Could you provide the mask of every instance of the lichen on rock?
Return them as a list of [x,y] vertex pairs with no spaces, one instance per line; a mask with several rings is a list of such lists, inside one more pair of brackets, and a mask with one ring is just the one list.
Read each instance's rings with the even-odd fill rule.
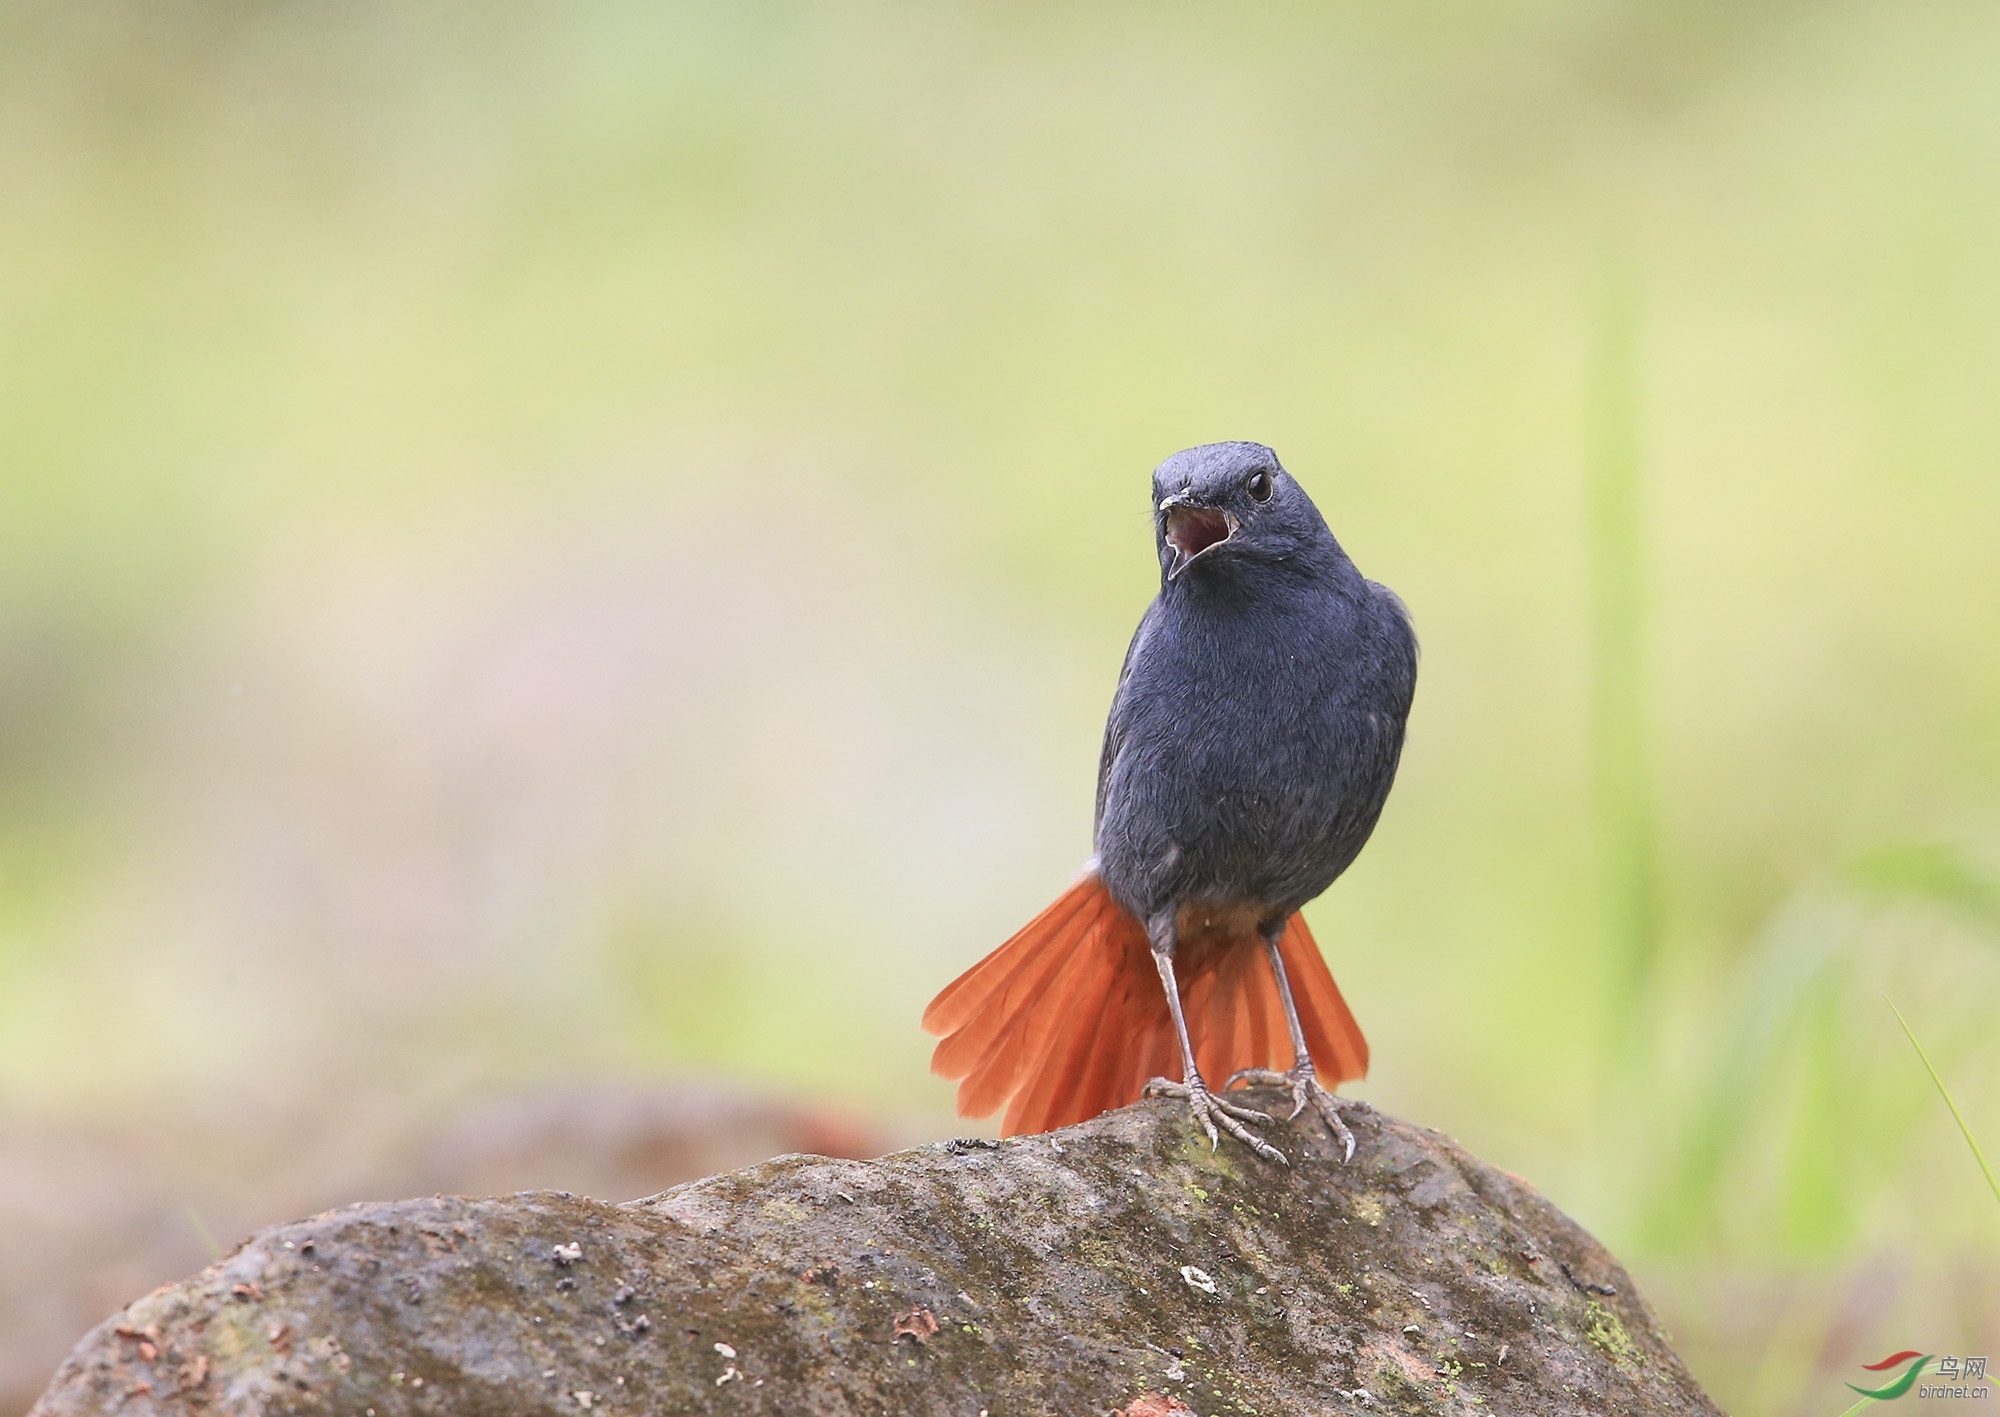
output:
[[489,1200],[442,1198],[355,1206],[261,1232],[209,1271],[140,1300],[83,1339],[35,1410],[39,1417],[92,1413],[338,1414],[342,1417],[519,1413],[970,1414],[1143,1412],[1715,1413],[1619,1265],[1526,1184],[1481,1164],[1442,1136],[1356,1108],[1357,1155],[1346,1165],[1310,1113],[1291,1126],[1286,1168],[1198,1142],[1179,1104],[1154,1100],[1046,1136],[940,1143],[865,1162],[790,1155],[622,1206],[547,1191]]

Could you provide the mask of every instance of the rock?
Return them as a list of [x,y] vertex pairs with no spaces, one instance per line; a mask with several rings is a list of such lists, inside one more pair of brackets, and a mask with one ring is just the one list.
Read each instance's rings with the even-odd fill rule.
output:
[[270,1223],[358,1199],[430,1193],[491,1194],[528,1188],[560,1188],[621,1201],[790,1150],[856,1157],[877,1156],[893,1133],[808,1105],[696,1079],[660,1080],[643,1085],[596,1080],[462,1100],[455,1104],[383,1094],[349,1080],[330,1096],[318,1091],[148,1096],[130,1110],[69,1124],[0,1112],[0,1417],[22,1417],[83,1329],[132,1296],[190,1272],[221,1252],[207,1234],[233,1238]]
[[935,1144],[866,1162],[791,1155],[620,1206],[549,1191],[488,1200],[450,1198],[358,1205],[266,1230],[199,1276],[145,1297],[83,1339],[34,1410],[39,1417],[92,1413],[338,1414],[342,1417],[535,1413],[1002,1414],[1402,1412],[1718,1413],[1677,1359],[1627,1274],[1599,1245],[1523,1182],[1482,1164],[1442,1136],[1356,1108],[1357,1155],[1346,1165],[1311,1115],[1271,1129],[1295,1165],[1265,1165],[1232,1143],[1211,1154],[1179,1103],[1154,1100],[1048,1136]]

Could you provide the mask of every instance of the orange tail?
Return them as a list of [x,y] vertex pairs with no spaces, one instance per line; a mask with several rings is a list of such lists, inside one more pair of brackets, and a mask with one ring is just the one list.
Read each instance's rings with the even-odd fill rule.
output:
[[[923,1027],[939,1037],[932,1071],[960,1082],[956,1107],[961,1116],[985,1116],[1005,1105],[1004,1134],[1052,1130],[1137,1100],[1149,1077],[1181,1077],[1178,1044],[1143,926],[1114,902],[1097,874],[1082,877],[1022,930],[943,990],[924,1013]],[[1244,1067],[1290,1067],[1293,1057],[1281,1001],[1263,950],[1254,937],[1186,964],[1178,979],[1199,1070],[1212,1087]],[[1309,1050],[1325,1085],[1366,1075],[1368,1048],[1301,916],[1294,914],[1279,944]]]

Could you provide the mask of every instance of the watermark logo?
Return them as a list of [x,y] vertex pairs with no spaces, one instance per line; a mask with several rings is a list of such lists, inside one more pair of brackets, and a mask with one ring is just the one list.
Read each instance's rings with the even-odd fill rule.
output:
[[[1875,1363],[1863,1365],[1865,1371],[1885,1373],[1901,1368],[1901,1374],[1878,1388],[1868,1388],[1852,1383],[1846,1384],[1862,1396],[1880,1401],[1892,1400],[1907,1395],[1915,1385],[1919,1398],[1952,1398],[1985,1399],[1991,1391],[1985,1384],[1987,1356],[1969,1356],[1962,1359],[1953,1355],[1938,1357],[1913,1350],[1904,1350]],[[1935,1357],[1939,1382],[1919,1384],[1918,1380]]]

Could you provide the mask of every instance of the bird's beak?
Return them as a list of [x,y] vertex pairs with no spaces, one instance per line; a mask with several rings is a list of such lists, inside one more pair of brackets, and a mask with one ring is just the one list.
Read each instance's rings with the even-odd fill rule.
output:
[[1166,578],[1172,582],[1198,559],[1233,536],[1240,524],[1237,518],[1222,510],[1193,504],[1181,493],[1162,499],[1158,508],[1165,514],[1165,538],[1176,554]]

